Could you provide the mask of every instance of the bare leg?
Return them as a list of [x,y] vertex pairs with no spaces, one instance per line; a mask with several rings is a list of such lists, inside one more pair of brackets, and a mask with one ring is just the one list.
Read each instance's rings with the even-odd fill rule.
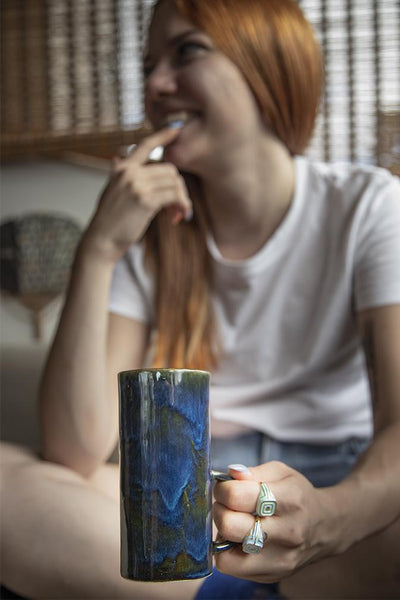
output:
[[339,599],[352,600],[398,600],[400,596],[400,520],[398,520],[385,530],[362,541],[341,555],[323,560],[306,567],[280,584],[280,588],[283,594],[293,600],[335,600]]
[[2,582],[11,589],[25,596],[37,599],[81,599],[86,598],[114,600],[127,598],[144,600],[170,598],[186,600],[193,598],[201,584],[201,580],[169,583],[165,584],[132,582],[122,578],[119,573],[119,517],[117,468],[107,464],[90,480],[86,480],[67,468],[38,460],[36,456],[28,451],[5,443],[2,449],[1,519],[2,523]]
[[[19,593],[36,600],[77,599],[85,598],[115,600],[126,598],[142,600],[170,598],[188,600],[194,597],[201,584],[201,580],[163,584],[132,582],[122,579],[119,574],[119,537],[118,470],[114,465],[106,465],[89,481],[66,468],[39,460],[28,450],[3,443],[1,451],[2,483],[1,487],[2,563],[2,583]],[[400,520],[385,531],[364,541],[340,556],[324,560],[307,567],[281,583],[282,594],[294,600],[370,599],[379,600],[400,598]]]

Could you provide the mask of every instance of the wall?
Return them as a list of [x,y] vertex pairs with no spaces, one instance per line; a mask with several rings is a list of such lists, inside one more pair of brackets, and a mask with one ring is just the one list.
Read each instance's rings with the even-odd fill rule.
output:
[[[39,341],[34,338],[31,313],[14,299],[2,295],[0,307],[0,323],[1,377],[0,381],[1,417],[1,439],[24,443],[37,448],[38,436],[36,414],[36,392],[41,369],[58,320],[62,304],[62,298],[54,301],[43,313],[43,338]],[[61,162],[46,160],[6,163],[0,169],[1,213],[1,221],[30,212],[40,211],[62,213],[75,219],[82,227],[86,224],[96,205],[98,196],[107,179],[107,173],[103,170]]]

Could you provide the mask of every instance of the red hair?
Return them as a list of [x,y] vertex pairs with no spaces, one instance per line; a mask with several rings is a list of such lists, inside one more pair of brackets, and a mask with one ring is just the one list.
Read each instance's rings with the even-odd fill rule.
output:
[[322,54],[312,28],[295,0],[173,0],[179,12],[196,26],[207,33],[219,49],[241,70],[256,98],[266,126],[287,148],[291,154],[301,154],[308,144],[312,134],[321,94],[323,81],[323,63]]
[[[292,155],[302,153],[309,142],[313,129],[321,93],[323,77],[322,55],[312,29],[295,0],[173,0],[178,11],[197,27],[207,33],[219,49],[241,70],[256,98],[266,127],[284,144]],[[216,365],[218,358],[217,330],[211,302],[212,276],[210,260],[206,244],[206,231],[207,225],[199,197],[200,193],[194,177],[189,177],[188,181],[194,208],[194,220],[174,228],[161,212],[151,225],[147,237],[148,254],[156,274],[157,304],[157,332],[153,366],[164,366],[209,369]]]
[[151,224],[146,235],[146,245],[149,267],[156,275],[156,299],[157,333],[152,359],[152,366],[157,367],[208,369],[216,366],[218,354],[218,339],[211,301],[212,276],[211,265],[206,243],[206,232],[207,226],[203,210],[199,201],[199,191],[194,177],[186,174],[185,178],[193,205],[194,215],[190,222],[182,222],[177,226],[171,224],[170,218],[163,210],[158,214]]

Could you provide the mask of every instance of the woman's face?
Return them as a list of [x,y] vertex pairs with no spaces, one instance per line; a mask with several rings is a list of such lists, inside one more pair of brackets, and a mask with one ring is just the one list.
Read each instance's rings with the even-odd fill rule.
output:
[[219,160],[229,152],[239,150],[263,129],[260,114],[252,92],[238,68],[224,55],[218,51],[208,35],[194,26],[179,13],[171,0],[163,0],[156,9],[149,34],[148,46],[144,61],[144,68],[146,80],[145,95],[146,114],[156,130],[173,120],[183,120],[184,126],[177,138],[165,151],[165,158],[183,170],[200,175],[217,166]]

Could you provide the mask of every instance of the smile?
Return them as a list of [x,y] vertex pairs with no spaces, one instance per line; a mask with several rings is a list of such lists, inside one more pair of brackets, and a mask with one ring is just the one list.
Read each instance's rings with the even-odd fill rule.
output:
[[176,111],[178,112],[169,113],[163,120],[161,124],[161,128],[166,127],[183,127],[194,118],[197,116],[197,113],[185,111]]

